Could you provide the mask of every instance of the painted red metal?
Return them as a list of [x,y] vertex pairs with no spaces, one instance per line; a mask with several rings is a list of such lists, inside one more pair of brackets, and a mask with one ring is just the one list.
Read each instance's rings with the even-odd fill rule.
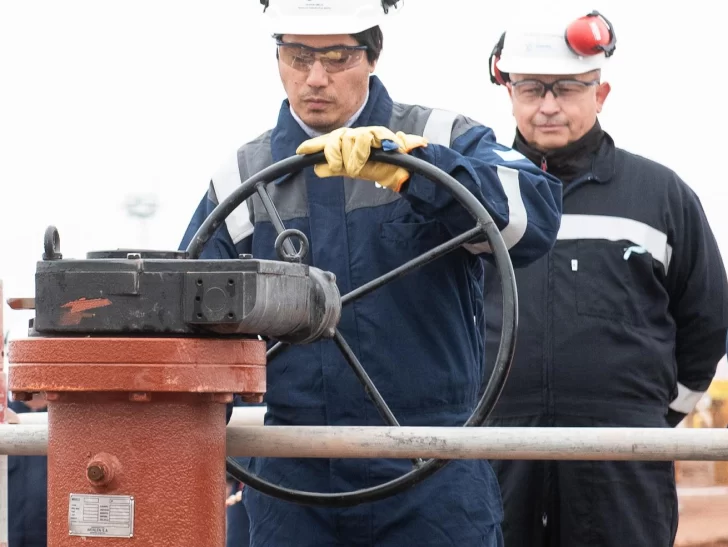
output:
[[[8,499],[7,494],[8,489],[7,456],[0,454],[0,470],[2,474],[0,477],[0,547],[8,547],[8,528],[7,515]],[[2,280],[0,280],[0,363],[3,363],[0,367],[0,425],[7,422],[8,415],[7,411],[8,397],[6,386],[6,377],[4,371],[4,332],[3,317],[4,313],[3,286]]]
[[[141,547],[225,547],[225,405],[236,392],[255,398],[265,391],[265,342],[258,340],[127,338],[30,338],[10,342],[9,390],[25,398],[35,392],[46,392],[48,403],[48,453],[49,489],[48,512],[49,547],[74,547],[98,543],[110,547],[130,546]],[[72,494],[90,496],[116,495],[133,496],[133,537],[92,537],[114,528],[111,515],[102,511],[101,523],[77,524],[85,535],[70,535],[69,514]]]
[[[6,410],[8,401],[6,381],[4,370],[4,351],[5,347],[4,340],[4,330],[3,317],[4,313],[3,286],[1,279],[0,281],[0,363],[3,363],[0,367],[0,424],[6,423]],[[2,547],[2,542],[0,537],[0,547]]]

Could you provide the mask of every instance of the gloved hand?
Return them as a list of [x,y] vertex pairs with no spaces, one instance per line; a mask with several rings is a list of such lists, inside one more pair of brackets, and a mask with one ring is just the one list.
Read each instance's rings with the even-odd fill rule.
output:
[[227,497],[225,503],[226,506],[229,507],[241,502],[243,494],[243,490],[241,489]]
[[314,170],[319,177],[346,176],[374,181],[391,190],[398,192],[410,175],[404,168],[376,162],[367,163],[372,147],[388,150],[398,150],[403,153],[408,153],[414,148],[427,146],[427,138],[415,135],[409,135],[402,132],[394,133],[385,127],[379,126],[353,128],[342,128],[321,136],[303,142],[295,151],[299,154],[309,154],[324,151],[327,163],[314,166]]

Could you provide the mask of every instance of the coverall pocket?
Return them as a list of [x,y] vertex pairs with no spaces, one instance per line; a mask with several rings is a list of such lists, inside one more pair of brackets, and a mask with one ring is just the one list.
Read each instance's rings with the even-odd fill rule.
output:
[[662,265],[658,262],[644,249],[627,241],[615,242],[603,240],[579,240],[576,244],[576,252],[571,261],[571,271],[574,277],[577,313],[581,315],[597,317],[638,326],[646,326],[667,316],[667,294],[660,280]]

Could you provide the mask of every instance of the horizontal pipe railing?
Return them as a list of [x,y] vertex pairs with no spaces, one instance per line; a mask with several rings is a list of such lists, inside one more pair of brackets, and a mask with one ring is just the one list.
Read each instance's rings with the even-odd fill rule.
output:
[[[230,421],[230,425],[263,425],[266,406],[246,406],[244,407],[234,407]],[[17,415],[18,423],[25,425],[28,424],[47,424],[47,412],[25,412]]]
[[[531,428],[393,427],[305,426],[274,426],[268,427],[229,425],[227,429],[227,454],[231,456],[256,456],[312,458],[398,458],[568,460],[661,460],[728,461],[728,428]],[[47,424],[19,424],[15,425],[0,425],[0,454],[19,455],[44,455],[47,449]]]

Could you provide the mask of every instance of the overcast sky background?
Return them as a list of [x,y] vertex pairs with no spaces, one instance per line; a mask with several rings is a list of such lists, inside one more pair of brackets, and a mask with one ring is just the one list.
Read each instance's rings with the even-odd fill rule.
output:
[[[262,8],[257,0],[127,0],[123,2],[67,0],[1,0],[0,7],[0,275],[8,296],[33,296],[35,263],[41,258],[44,229],[51,223],[59,227],[63,256],[83,258],[88,250],[141,246],[176,250],[189,218],[223,156],[274,125],[283,94],[277,72],[273,42],[261,27]],[[725,66],[725,3],[675,2],[667,11],[665,2],[642,0],[484,2],[477,0],[407,0],[398,18],[385,26],[385,48],[377,72],[395,100],[460,111],[493,128],[500,142],[512,144],[514,125],[506,90],[489,84],[487,65],[489,53],[506,25],[513,19],[554,5],[577,16],[598,8],[614,23],[618,39],[617,51],[604,75],[614,86],[600,121],[620,146],[659,161],[676,170],[699,194],[724,255],[728,257],[728,226],[724,136],[727,123],[725,87],[717,82]],[[129,194],[156,194],[160,204],[144,241],[139,223],[128,216],[123,205]],[[4,304],[5,328],[24,329],[29,314],[10,311]]]

